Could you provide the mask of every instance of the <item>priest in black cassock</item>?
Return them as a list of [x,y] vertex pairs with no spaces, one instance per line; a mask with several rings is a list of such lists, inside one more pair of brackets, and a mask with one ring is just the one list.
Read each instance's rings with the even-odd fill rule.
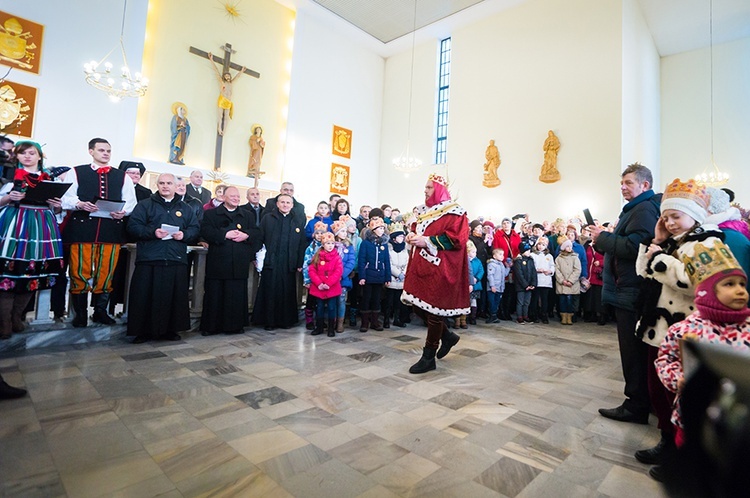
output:
[[224,203],[218,207],[205,212],[200,234],[208,244],[205,279],[205,290],[200,328],[203,336],[207,336],[223,332],[229,334],[241,333],[248,322],[248,281],[250,265],[255,258],[255,254],[259,248],[260,231],[255,225],[254,220],[246,209],[239,209],[240,197],[238,189],[230,186],[224,190]]
[[253,324],[263,326],[267,330],[273,330],[278,327],[289,328],[298,323],[297,292],[296,287],[297,275],[302,269],[305,249],[307,244],[304,229],[304,219],[301,224],[299,219],[292,214],[293,200],[289,194],[280,194],[277,199],[276,208],[270,212],[266,210],[261,220],[260,229],[261,234],[260,242],[266,246],[266,253],[261,274],[259,289],[254,305]]
[[128,232],[137,240],[136,261],[129,294],[128,321],[127,335],[136,337],[133,343],[142,343],[152,339],[181,340],[179,332],[190,328],[188,295],[187,246],[197,241],[199,233],[199,223],[192,209],[175,196],[175,176],[164,172],[157,180],[158,192],[137,204],[131,215],[127,228]]

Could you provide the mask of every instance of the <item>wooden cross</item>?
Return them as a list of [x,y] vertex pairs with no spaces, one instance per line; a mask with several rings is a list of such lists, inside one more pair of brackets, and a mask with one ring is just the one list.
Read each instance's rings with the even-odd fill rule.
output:
[[[224,57],[212,56],[214,62],[222,64],[221,75],[228,74],[230,69],[234,69],[255,78],[260,78],[260,73],[250,69],[245,68],[231,61],[231,55],[236,52],[232,48],[231,44],[226,43],[220,48],[224,53]],[[220,171],[223,140],[223,135],[217,129],[217,135],[214,162],[214,171]],[[199,56],[210,60],[208,52],[189,46],[189,52]],[[224,121],[227,116],[222,116],[219,128],[223,128],[226,124]]]

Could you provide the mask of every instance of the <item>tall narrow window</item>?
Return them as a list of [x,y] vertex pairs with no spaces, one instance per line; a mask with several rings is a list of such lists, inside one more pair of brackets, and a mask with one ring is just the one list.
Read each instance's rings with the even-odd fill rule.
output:
[[446,162],[447,156],[448,107],[450,75],[451,49],[451,37],[441,40],[440,50],[438,91],[436,147],[435,164],[442,164]]

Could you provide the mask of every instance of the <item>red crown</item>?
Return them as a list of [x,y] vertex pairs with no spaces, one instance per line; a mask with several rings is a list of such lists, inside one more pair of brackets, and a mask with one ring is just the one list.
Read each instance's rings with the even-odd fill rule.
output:
[[433,183],[437,183],[443,186],[447,186],[447,182],[445,178],[442,176],[435,173],[431,173],[428,178],[428,180],[432,181]]

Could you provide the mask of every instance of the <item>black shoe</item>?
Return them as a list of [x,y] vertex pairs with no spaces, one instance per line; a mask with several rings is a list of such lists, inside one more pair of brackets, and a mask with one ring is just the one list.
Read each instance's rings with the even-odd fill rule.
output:
[[164,340],[171,341],[179,341],[182,339],[180,335],[175,333],[164,337]]
[[499,321],[501,320],[496,317],[488,317],[485,322],[487,324],[493,324],[501,322]]
[[542,323],[545,324],[549,324],[549,321],[546,317],[542,319]]
[[666,435],[662,435],[661,439],[654,447],[636,451],[634,457],[641,463],[652,465],[658,465],[662,463],[664,456],[674,445],[673,439]]
[[406,327],[406,324],[399,320],[394,320],[393,325],[396,327]]
[[618,407],[610,409],[601,408],[598,410],[599,414],[606,418],[618,421],[635,423],[644,425],[648,424],[648,412],[641,414],[636,414],[628,410],[622,405],[618,406]]
[[651,478],[658,482],[663,482],[665,478],[663,466],[659,465],[655,465],[649,469],[648,473]]
[[597,325],[602,326],[606,325],[608,320],[607,319],[607,318],[603,316],[602,318],[601,316],[597,322]]
[[431,370],[436,370],[436,364],[435,360],[436,350],[433,349],[423,348],[423,354],[419,361],[415,364],[410,367],[409,373],[414,374],[418,374],[425,373]]
[[149,339],[145,336],[136,336],[136,337],[132,342],[132,344],[142,344],[148,341]]
[[443,334],[441,338],[441,343],[440,347],[437,352],[436,357],[441,360],[444,357],[450,352],[451,348],[457,344],[460,339],[459,335],[449,331]]
[[21,388],[17,388],[9,385],[4,381],[0,379],[0,399],[13,399],[22,397],[26,395],[27,391]]
[[105,325],[113,325],[117,322],[109,316],[104,309],[100,308],[96,308],[94,312],[92,317],[92,321],[98,323]]

